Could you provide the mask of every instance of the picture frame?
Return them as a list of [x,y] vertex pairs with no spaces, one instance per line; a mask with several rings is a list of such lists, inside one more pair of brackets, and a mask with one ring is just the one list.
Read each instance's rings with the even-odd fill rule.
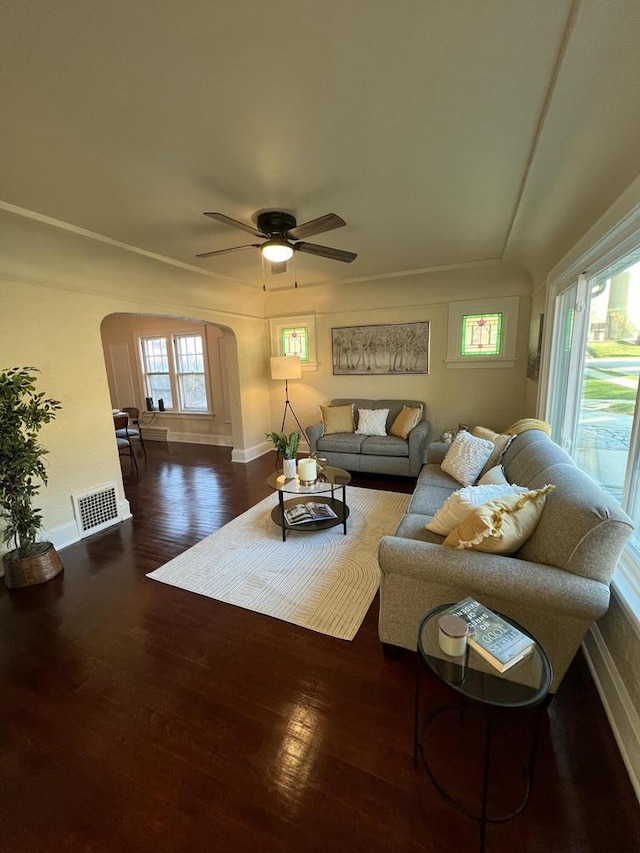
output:
[[527,378],[537,381],[539,379],[540,365],[543,336],[544,314],[540,314],[536,317],[532,318],[530,326],[527,367]]
[[365,325],[332,328],[332,357],[333,375],[404,375],[429,374],[430,321],[417,322]]

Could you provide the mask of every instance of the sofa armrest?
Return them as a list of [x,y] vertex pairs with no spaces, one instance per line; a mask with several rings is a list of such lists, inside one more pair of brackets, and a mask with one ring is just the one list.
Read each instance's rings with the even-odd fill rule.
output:
[[323,434],[323,424],[319,422],[306,427],[306,433],[308,440],[310,453],[317,453],[317,441]]
[[417,477],[424,463],[425,448],[430,430],[430,423],[426,420],[422,420],[411,430],[407,438],[408,443],[409,461],[410,474]]
[[378,560],[383,575],[403,576],[429,585],[459,589],[459,600],[470,595],[482,600],[483,596],[526,603],[527,609],[534,611],[538,609],[591,622],[606,613],[609,602],[609,589],[607,585],[554,567],[502,555],[496,555],[470,550],[456,549],[421,541],[386,535],[380,542]]

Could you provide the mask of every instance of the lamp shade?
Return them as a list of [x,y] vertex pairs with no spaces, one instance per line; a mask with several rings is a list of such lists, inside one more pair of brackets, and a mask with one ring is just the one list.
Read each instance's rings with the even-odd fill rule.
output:
[[273,238],[263,243],[261,249],[263,256],[272,262],[285,262],[293,256],[294,250],[286,241],[277,238]]
[[301,359],[297,356],[278,356],[270,358],[271,376],[272,380],[280,380],[297,379],[301,378],[302,373],[301,366]]

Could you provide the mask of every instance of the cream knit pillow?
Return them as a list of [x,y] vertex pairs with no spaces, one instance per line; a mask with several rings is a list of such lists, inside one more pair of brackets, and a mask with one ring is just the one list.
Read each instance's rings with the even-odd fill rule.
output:
[[474,437],[468,432],[463,430],[457,434],[441,465],[441,469],[450,475],[464,486],[472,485],[478,477],[494,449],[494,442]]

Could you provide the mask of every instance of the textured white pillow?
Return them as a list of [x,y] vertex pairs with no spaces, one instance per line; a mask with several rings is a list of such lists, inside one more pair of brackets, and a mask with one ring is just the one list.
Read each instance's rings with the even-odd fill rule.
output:
[[455,492],[449,497],[431,520],[426,524],[426,528],[433,532],[445,536],[452,532],[476,507],[490,501],[516,493],[524,493],[528,491],[525,487],[514,486],[508,484],[493,484],[473,486],[468,486]]
[[358,427],[355,432],[360,435],[379,436],[386,436],[386,423],[389,412],[388,408],[384,409],[377,409],[373,410],[363,409],[359,409]]
[[463,430],[457,434],[441,465],[441,469],[453,477],[464,486],[472,485],[478,477],[494,449],[494,442],[474,437],[468,432]]

